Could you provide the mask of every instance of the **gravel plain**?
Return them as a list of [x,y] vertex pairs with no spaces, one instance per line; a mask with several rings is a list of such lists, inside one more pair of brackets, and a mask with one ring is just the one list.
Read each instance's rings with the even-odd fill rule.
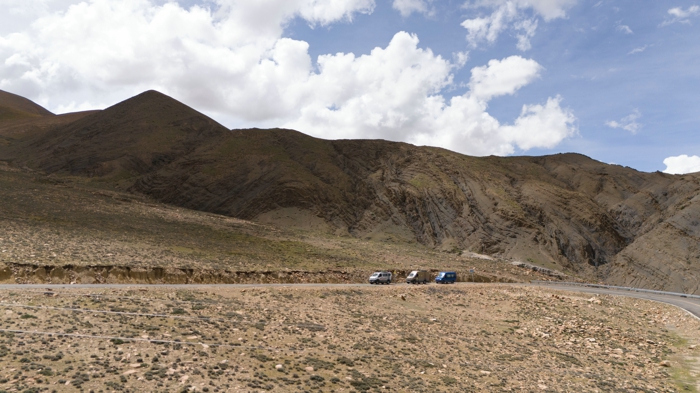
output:
[[461,284],[442,287],[434,284],[417,286],[339,287],[199,288],[157,288],[10,290],[0,291],[0,391],[38,392],[42,391],[129,392],[145,391],[260,392],[355,392],[398,391],[402,392],[507,391],[530,392],[661,392],[696,391],[696,363],[700,323],[684,311],[669,305],[624,297],[566,292],[553,289],[492,284]]

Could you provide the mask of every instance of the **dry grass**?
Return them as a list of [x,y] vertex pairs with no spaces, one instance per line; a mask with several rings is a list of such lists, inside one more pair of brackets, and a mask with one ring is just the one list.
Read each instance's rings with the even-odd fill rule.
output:
[[[483,284],[475,285],[404,287],[296,287],[228,289],[64,290],[53,296],[31,291],[0,292],[1,329],[48,332],[54,335],[4,333],[0,338],[0,388],[9,391],[210,391],[292,391],[345,392],[388,391],[420,392],[487,391],[623,391],[672,392],[679,388],[694,391],[697,377],[684,361],[694,356],[690,345],[699,342],[698,323],[676,308],[646,301],[606,296],[595,297],[522,287]],[[671,368],[660,365],[669,359]]]

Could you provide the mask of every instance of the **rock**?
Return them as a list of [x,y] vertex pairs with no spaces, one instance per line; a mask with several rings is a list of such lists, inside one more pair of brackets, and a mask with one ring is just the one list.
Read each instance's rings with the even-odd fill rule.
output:
[[406,296],[405,294],[401,294],[400,297],[403,301],[406,301]]
[[278,371],[282,371],[284,370],[284,366],[281,364],[277,364],[275,367],[276,370]]
[[665,367],[671,367],[671,365],[670,361],[666,360],[659,362],[659,364],[660,366]]
[[314,367],[310,366],[306,366],[308,367],[305,367],[305,371],[309,372],[313,372],[314,371]]

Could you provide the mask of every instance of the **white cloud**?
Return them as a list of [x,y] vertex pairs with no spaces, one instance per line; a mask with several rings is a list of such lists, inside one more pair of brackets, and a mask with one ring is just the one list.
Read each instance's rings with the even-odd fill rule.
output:
[[579,0],[474,0],[466,2],[465,7],[469,8],[490,7],[498,7],[510,3],[522,9],[532,8],[535,12],[547,21],[566,17],[566,11],[575,5]]
[[418,37],[399,31],[387,45],[360,56],[345,52],[310,58],[308,42],[283,37],[284,26],[297,16],[313,26],[351,20],[356,14],[373,12],[374,0],[218,0],[209,8],[198,6],[184,8],[175,3],[146,0],[89,0],[58,11],[49,9],[24,30],[0,36],[0,88],[30,97],[57,112],[85,109],[103,102],[113,103],[149,89],[159,90],[219,119],[225,118],[230,126],[285,126],[323,138],[378,138],[439,146],[473,155],[506,154],[538,147],[550,147],[576,132],[574,114],[560,106],[561,97],[550,98],[544,104],[524,105],[520,117],[511,124],[502,124],[488,113],[488,102],[499,95],[512,94],[537,79],[542,68],[537,62],[516,56],[489,62],[487,66],[473,68],[468,92],[447,100],[442,93],[455,87],[452,73],[467,62],[468,52],[455,54],[454,63],[418,46]]
[[[549,99],[545,105],[526,105],[514,125],[502,125],[487,112],[489,101],[496,96],[514,93],[537,77],[541,68],[536,62],[515,56],[500,60],[493,60],[486,66],[472,69],[470,91],[447,102],[438,92],[451,82],[450,65],[439,57],[417,47],[418,39],[405,33],[398,33],[386,49],[377,48],[369,55],[357,58],[352,55],[339,54],[320,59],[321,73],[313,76],[316,101],[302,108],[302,117],[284,125],[326,138],[398,138],[415,144],[438,146],[468,154],[479,155],[497,154],[502,155],[511,154],[518,149],[526,150],[536,147],[551,147],[575,133],[575,118],[571,112],[560,107],[560,97]],[[350,87],[356,92],[350,96],[343,96]],[[350,86],[337,86],[344,82]]]
[[666,26],[677,22],[682,23],[690,23],[689,18],[694,17],[700,15],[700,6],[696,5],[692,5],[686,9],[680,7],[670,8],[667,12],[670,17],[665,20],[660,26]]
[[462,68],[468,62],[469,58],[469,52],[467,51],[460,51],[462,52],[453,53],[453,56],[455,64],[457,68]]
[[666,166],[666,168],[663,172],[671,174],[685,174],[689,173],[700,172],[700,157],[695,155],[691,156],[685,155],[675,156],[669,157],[663,160],[663,162]]
[[410,16],[413,13],[420,13],[428,15],[434,15],[434,8],[430,7],[430,3],[434,0],[393,0],[392,7],[400,12],[400,14],[404,17]]
[[683,9],[679,7],[673,8],[668,10],[668,14],[680,19],[689,18],[687,17],[694,16],[700,14],[700,6],[694,5],[688,8],[687,10],[683,10]]
[[629,52],[628,51],[628,55],[630,55],[643,52],[648,48],[648,45],[644,45],[644,46],[636,48],[635,48]]
[[[535,34],[538,24],[538,16],[547,21],[566,17],[566,10],[576,4],[577,0],[475,0],[465,3],[464,7],[468,9],[484,9],[492,11],[489,16],[481,16],[465,20],[461,25],[468,31],[467,40],[474,49],[483,43],[493,44],[501,33],[509,30],[513,32],[518,40],[517,47],[520,51],[525,51],[531,48],[530,40]],[[530,13],[535,13],[534,17],[527,16]]]
[[641,113],[639,110],[635,109],[631,114],[623,118],[619,121],[606,121],[606,125],[612,128],[619,129],[623,129],[632,133],[632,134],[636,134],[642,126],[636,121],[641,117]]
[[494,97],[502,95],[511,95],[524,86],[531,83],[534,79],[538,77],[542,68],[536,61],[516,56],[512,56],[502,60],[490,60],[487,66],[478,67],[472,68],[472,76],[469,85],[471,90],[471,94],[480,100],[487,101]]
[[633,32],[629,26],[620,24],[615,28],[619,31],[625,34],[633,34]]
[[518,10],[514,3],[508,2],[499,7],[489,16],[465,20],[461,25],[468,31],[467,39],[473,47],[477,47],[482,42],[494,43],[500,34],[507,26],[511,22],[518,16]]
[[518,42],[516,46],[519,50],[524,51],[531,49],[531,45],[530,41],[532,37],[534,37],[538,24],[537,19],[525,19],[515,23],[514,26],[515,30],[521,32],[516,35]]
[[576,120],[572,113],[569,111],[561,109],[560,105],[562,98],[558,96],[554,98],[549,98],[544,105],[524,105],[520,117],[516,120],[514,125],[503,127],[503,133],[521,149],[526,150],[537,147],[552,148],[562,141],[565,138],[572,135],[575,131],[572,126]]

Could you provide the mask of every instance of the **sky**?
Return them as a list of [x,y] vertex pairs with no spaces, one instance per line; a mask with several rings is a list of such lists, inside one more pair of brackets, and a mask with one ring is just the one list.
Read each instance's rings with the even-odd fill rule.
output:
[[195,0],[0,0],[0,89],[24,96],[57,113],[106,108],[146,90],[156,89],[212,117],[229,128],[290,128],[324,139],[381,139],[440,147],[470,155],[536,155],[577,152],[606,163],[628,166],[645,172],[660,171],[678,174],[700,171],[700,5],[699,1],[603,0]]

